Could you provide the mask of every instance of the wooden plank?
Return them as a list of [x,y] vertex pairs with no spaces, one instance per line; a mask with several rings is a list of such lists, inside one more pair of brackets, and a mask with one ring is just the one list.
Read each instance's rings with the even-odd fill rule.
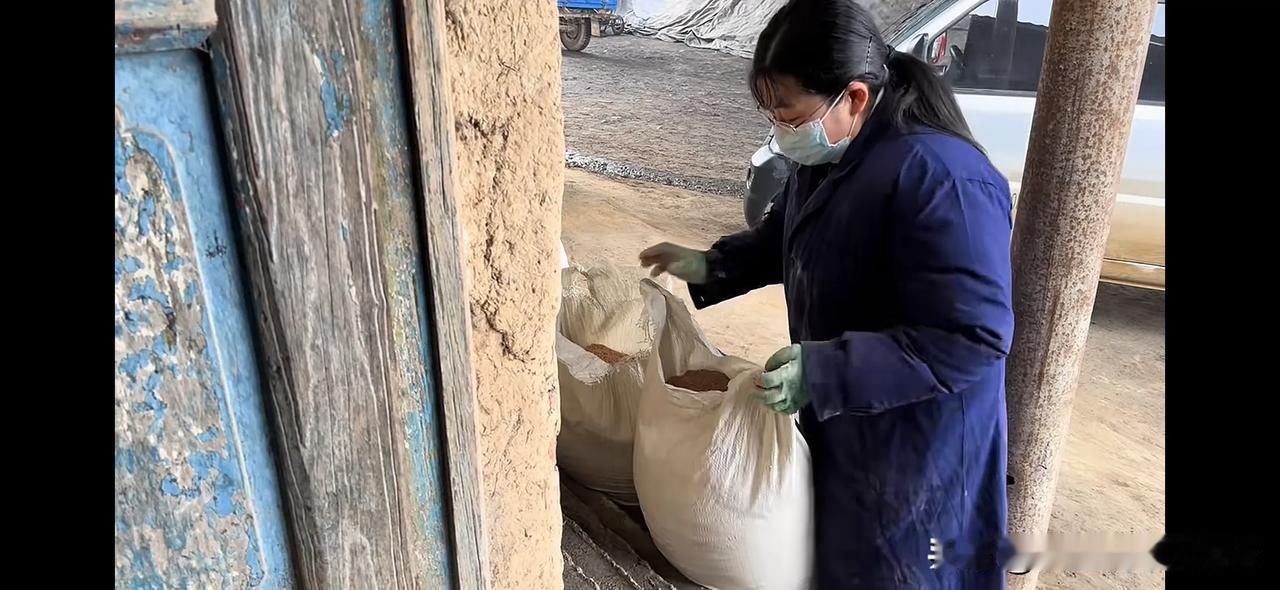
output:
[[561,474],[561,506],[565,517],[576,521],[597,541],[614,537],[621,540],[660,577],[677,590],[701,590],[703,587],[689,580],[665,558],[657,547],[648,531],[630,514],[605,495],[585,487]]
[[190,51],[117,56],[115,68],[116,147],[115,234],[115,567],[116,587],[292,589],[289,548],[252,344],[250,313],[241,289],[236,246],[231,238],[232,213],[226,199],[202,60]]
[[580,523],[565,516],[562,520],[561,553],[564,564],[562,578],[564,590],[676,590],[673,586],[655,573],[619,539],[605,531],[606,538],[592,536]]
[[389,0],[219,0],[220,26],[211,46],[240,220],[246,267],[252,287],[270,399],[275,413],[283,485],[288,502],[299,583],[304,588],[454,588],[437,398],[417,208],[396,4]]
[[[657,586],[674,590],[703,590],[702,586],[692,583],[670,564],[657,548],[648,532],[605,495],[582,486],[561,474],[560,494],[563,517],[576,523],[588,534],[590,538],[609,554],[613,560],[629,572],[632,577],[645,586]],[[569,569],[566,558],[566,575]]]
[[481,590],[488,588],[487,542],[482,510],[481,479],[476,430],[476,402],[471,362],[469,298],[465,288],[462,241],[452,169],[454,158],[453,116],[450,111],[444,69],[444,8],[442,0],[402,0],[416,142],[429,283],[433,300],[431,309],[436,338],[434,342],[442,401],[444,437],[447,451],[453,534],[459,588]]
[[197,47],[204,43],[215,28],[217,21],[214,0],[115,0],[115,47],[117,53],[172,50]]

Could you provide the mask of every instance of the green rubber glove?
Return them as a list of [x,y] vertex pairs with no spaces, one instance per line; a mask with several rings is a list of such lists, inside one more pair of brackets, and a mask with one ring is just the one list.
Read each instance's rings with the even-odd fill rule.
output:
[[651,276],[656,277],[665,272],[689,283],[696,284],[704,284],[707,280],[707,264],[705,252],[683,247],[666,241],[648,248],[641,252],[639,258],[643,267],[652,267]]
[[762,389],[754,394],[759,401],[777,412],[790,415],[798,412],[810,399],[804,383],[803,370],[802,348],[800,344],[794,344],[781,349],[769,358],[765,366],[766,371],[761,374],[757,383]]

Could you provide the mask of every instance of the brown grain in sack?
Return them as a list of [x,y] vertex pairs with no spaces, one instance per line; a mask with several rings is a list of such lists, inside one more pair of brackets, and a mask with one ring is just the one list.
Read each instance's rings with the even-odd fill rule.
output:
[[727,391],[731,379],[722,372],[711,370],[691,370],[680,375],[670,378],[665,382],[669,385],[697,392],[722,391]]
[[619,363],[628,360],[630,356],[612,349],[602,344],[590,344],[583,349],[611,365]]

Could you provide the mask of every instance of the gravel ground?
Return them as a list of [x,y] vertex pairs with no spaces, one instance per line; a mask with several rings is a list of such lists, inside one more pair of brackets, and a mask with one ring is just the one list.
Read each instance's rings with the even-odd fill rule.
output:
[[562,98],[567,146],[570,151],[569,165],[596,172],[719,194],[741,195],[750,157],[768,135],[768,123],[757,110],[746,83],[749,60],[714,51],[693,49],[686,45],[627,35],[595,38],[583,53],[562,51]]

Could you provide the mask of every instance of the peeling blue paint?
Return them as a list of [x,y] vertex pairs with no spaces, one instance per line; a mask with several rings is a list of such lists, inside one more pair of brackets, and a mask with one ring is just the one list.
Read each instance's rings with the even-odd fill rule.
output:
[[[129,158],[132,157],[132,146],[129,146],[124,142],[118,127],[115,134],[115,190],[124,200],[128,201],[131,190],[130,184],[127,179],[126,170],[126,166]],[[117,217],[117,231],[120,226],[120,221]]]
[[164,537],[166,548],[172,551],[181,551],[186,548],[187,542],[186,537],[182,531],[172,528],[164,529]]
[[129,295],[130,300],[135,301],[151,301],[160,305],[168,313],[172,313],[173,309],[168,298],[164,293],[160,292],[153,277],[148,276],[143,282],[135,282],[132,286]]
[[148,315],[144,313],[136,313],[132,311],[125,311],[122,315],[126,327],[131,334],[138,334],[143,324],[148,324]]
[[227,517],[236,510],[235,499],[241,490],[239,466],[234,459],[235,446],[229,441],[225,448],[226,455],[216,452],[195,453],[188,456],[187,462],[197,474],[194,481],[196,488],[208,480],[213,480],[213,497],[206,505],[206,509],[218,517]]
[[[425,561],[431,564],[427,587],[454,588],[450,525],[441,491],[446,489],[443,448],[438,415],[438,391],[432,380],[433,363],[432,340],[426,285],[414,232],[410,230],[405,238],[392,241],[387,259],[398,268],[387,276],[393,281],[386,286],[395,292],[393,312],[406,330],[404,345],[418,354],[406,354],[403,362],[405,382],[418,408],[401,416],[409,447],[412,490],[417,502],[412,514],[417,536],[428,551]],[[387,205],[413,216],[415,193],[410,174],[412,165],[407,156],[409,139],[405,122],[410,117],[395,81],[402,66],[399,52],[378,49],[397,46],[395,5],[388,0],[367,0],[363,5],[359,38],[362,47],[369,47],[373,71],[370,97],[364,100],[372,107],[374,135],[385,138],[386,147],[379,154],[385,161],[375,168],[381,172],[381,183],[387,187]]]
[[[198,480],[189,488],[183,488],[173,474],[167,474],[161,483],[161,491],[165,496],[179,498],[186,500],[193,500],[199,497],[201,490],[200,482]],[[155,522],[147,522],[148,526],[155,528]],[[148,513],[147,518],[151,518],[151,513]]]
[[142,268],[142,263],[138,258],[131,256],[127,256],[124,260],[116,259],[114,267],[115,277],[115,283],[119,283],[125,273],[134,273]]
[[158,373],[153,373],[148,379],[144,388],[146,394],[143,402],[135,405],[134,410],[140,413],[145,412],[152,412],[154,416],[150,428],[152,432],[158,431],[163,426],[163,422],[166,415],[168,406],[164,401],[159,399],[155,391],[161,380]]
[[188,456],[187,463],[196,473],[195,480],[197,484],[207,479],[212,471],[214,470],[220,461],[216,452],[205,452],[201,453],[194,453]]
[[131,449],[122,449],[116,448],[116,470],[123,470],[127,473],[131,474],[137,471],[137,460],[136,455]]
[[163,334],[155,336],[152,340],[152,351],[155,355],[160,356],[172,355],[176,352],[173,346],[169,344]]
[[165,406],[164,403],[155,398],[155,392],[162,380],[160,372],[155,372],[150,375],[145,383],[143,388],[148,394],[147,404],[149,408],[158,412],[163,410]]
[[344,75],[346,70],[345,56],[339,48],[333,48],[330,53],[330,57],[334,65],[335,71],[339,76]]
[[259,545],[257,539],[251,532],[247,532],[247,546],[246,559],[250,575],[250,587],[257,587],[263,580],[265,573],[263,568]]
[[167,475],[161,483],[161,491],[167,496],[171,496],[175,497],[180,495],[182,491],[181,487],[178,483],[176,477],[172,475]]
[[134,139],[139,150],[150,156],[163,175],[168,194],[176,201],[181,202],[182,198],[181,185],[178,180],[178,172],[169,150],[162,139],[151,133],[135,133]]
[[154,197],[150,194],[144,193],[138,216],[138,230],[141,236],[147,236],[150,234],[152,218],[155,212],[155,202]]
[[340,234],[343,241],[348,241],[349,235],[349,231],[348,226],[344,223],[340,223]]
[[[350,97],[346,94],[339,95],[331,77],[324,57],[317,54],[316,59],[322,64],[320,69],[321,83],[320,89],[323,110],[325,115],[327,132],[330,137],[337,137],[342,130],[349,115],[350,109]],[[343,62],[335,59],[335,69],[340,77],[343,73]]]
[[128,377],[131,381],[136,383],[138,371],[150,360],[151,353],[145,350],[128,354],[122,359],[118,366],[118,371]]
[[429,464],[427,460],[444,461],[444,453],[440,435],[438,398],[431,365],[433,354],[431,348],[432,334],[423,272],[413,272],[414,283],[412,300],[416,302],[419,333],[417,339],[422,366],[417,378],[410,380],[411,393],[421,405],[422,411],[407,414],[409,439],[414,467],[414,491],[421,506],[429,507],[425,516],[418,519],[422,534],[434,537],[437,554],[433,557],[441,566],[441,575],[451,580],[452,560],[449,554],[451,544],[444,534],[449,525],[444,507],[444,499],[437,494],[447,488],[443,471],[439,464]]
[[132,567],[134,574],[129,582],[131,590],[164,590],[168,587],[163,578],[159,575],[153,562],[152,555],[149,547],[142,546],[132,552]]
[[233,501],[235,494],[239,491],[237,487],[225,473],[217,478],[217,482],[212,500],[209,505],[217,516],[222,517],[228,516],[233,512],[235,507]]
[[182,268],[188,261],[183,256],[175,256],[169,260],[164,267],[164,272],[168,273],[172,273]]
[[424,421],[421,412],[415,411],[407,414],[407,422],[406,426],[415,476],[414,478],[414,489],[416,498],[423,506],[429,500],[427,478],[416,476],[418,474],[426,474],[428,470],[425,451],[428,445],[423,429]]
[[[123,253],[116,258],[117,411],[128,426],[117,425],[117,586],[144,588],[294,588],[281,501],[272,459],[248,313],[242,293],[230,215],[217,150],[216,130],[200,57],[192,52],[116,55],[117,248],[136,256],[132,263]],[[162,538],[167,551],[152,553],[148,538]],[[189,313],[174,313],[179,294]],[[177,510],[182,504],[199,510]]]

